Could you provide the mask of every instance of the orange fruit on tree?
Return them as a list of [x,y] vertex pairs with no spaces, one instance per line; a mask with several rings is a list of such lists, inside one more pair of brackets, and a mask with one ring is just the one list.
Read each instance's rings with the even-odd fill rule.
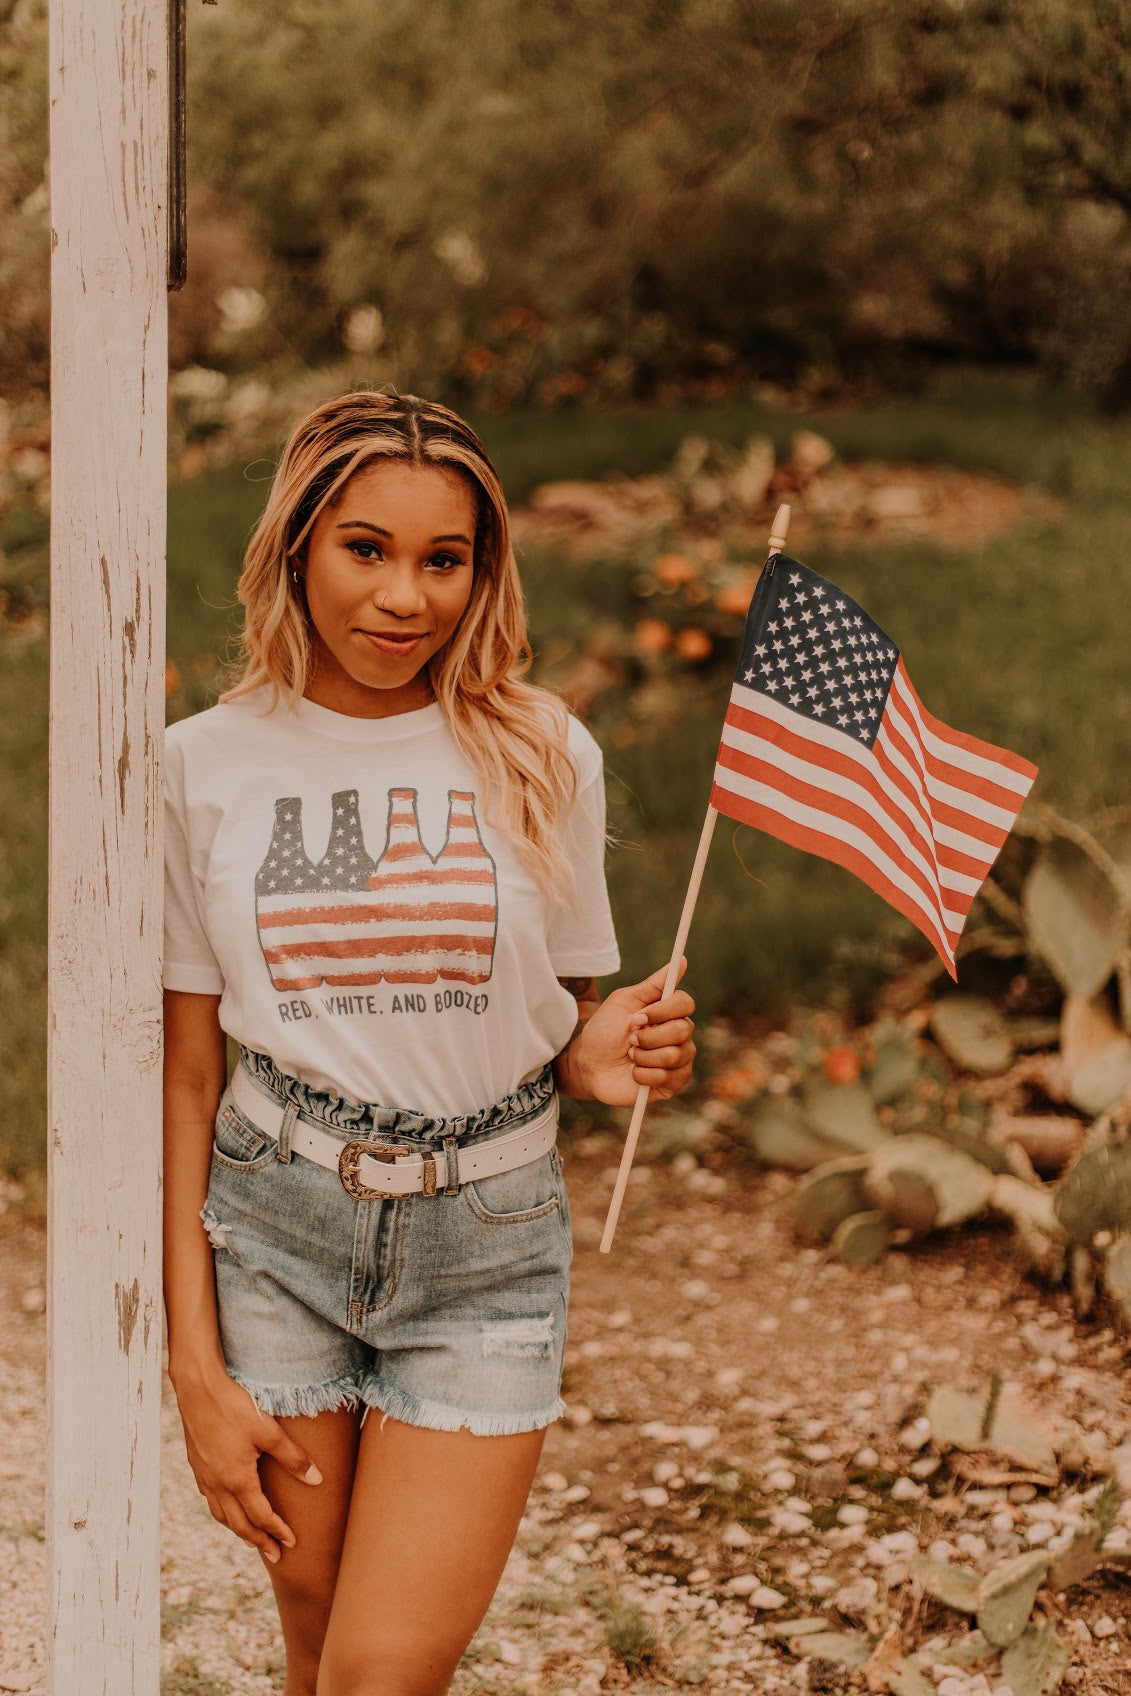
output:
[[670,626],[662,620],[653,618],[644,618],[635,625],[634,637],[638,650],[646,654],[656,655],[664,652],[672,645],[673,632]]
[[858,1078],[861,1069],[859,1056],[854,1048],[846,1043],[827,1050],[823,1064],[826,1077],[832,1082],[841,1083],[853,1082]]
[[653,570],[657,579],[663,586],[671,588],[680,587],[694,580],[699,575],[695,562],[686,556],[672,553],[663,555],[656,560]]
[[676,638],[676,650],[683,659],[693,662],[700,662],[710,657],[713,649],[712,639],[707,632],[694,626],[681,631]]

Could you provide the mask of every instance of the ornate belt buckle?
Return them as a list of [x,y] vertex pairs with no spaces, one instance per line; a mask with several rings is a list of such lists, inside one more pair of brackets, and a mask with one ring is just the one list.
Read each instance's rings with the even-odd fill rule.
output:
[[339,1176],[344,1189],[352,1197],[365,1200],[385,1198],[388,1192],[371,1188],[361,1183],[358,1174],[361,1157],[367,1154],[384,1163],[393,1164],[401,1151],[393,1145],[374,1144],[361,1139],[345,1143],[340,1152],[338,1163]]

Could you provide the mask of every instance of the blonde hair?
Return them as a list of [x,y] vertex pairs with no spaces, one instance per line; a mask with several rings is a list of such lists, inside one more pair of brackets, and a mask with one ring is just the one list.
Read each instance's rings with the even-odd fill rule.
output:
[[303,696],[310,670],[311,642],[305,599],[291,569],[322,509],[339,502],[352,475],[378,458],[449,469],[463,476],[477,498],[473,583],[469,602],[452,637],[427,665],[431,688],[460,749],[484,780],[486,817],[510,838],[543,891],[557,899],[573,896],[573,877],[557,828],[577,792],[577,770],[567,745],[567,711],[559,698],[522,680],[531,662],[522,589],[511,544],[507,506],[497,474],[475,431],[447,407],[414,396],[357,390],[320,405],[296,427],[285,447],[265,506],[247,548],[237,594],[245,610],[242,640],[243,675],[219,699],[229,701],[269,685],[292,706]]

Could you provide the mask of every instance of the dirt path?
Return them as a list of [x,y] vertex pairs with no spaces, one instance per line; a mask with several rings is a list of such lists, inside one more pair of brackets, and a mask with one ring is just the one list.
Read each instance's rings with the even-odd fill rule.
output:
[[[1006,1234],[988,1228],[928,1242],[868,1270],[850,1270],[794,1243],[787,1216],[793,1179],[749,1171],[727,1184],[718,1172],[655,1161],[637,1169],[612,1257],[596,1251],[617,1150],[611,1140],[592,1135],[567,1153],[577,1251],[566,1386],[570,1417],[551,1432],[539,1480],[498,1597],[454,1684],[456,1696],[596,1696],[603,1690],[687,1689],[732,1694],[865,1689],[854,1673],[812,1674],[770,1635],[776,1618],[822,1612],[836,1629],[898,1622],[906,1650],[959,1638],[967,1621],[918,1595],[908,1569],[914,1551],[946,1552],[977,1567],[1044,1542],[1070,1520],[1090,1482],[1086,1473],[1049,1492],[1023,1485],[972,1490],[936,1467],[920,1427],[926,1389],[946,1379],[974,1389],[998,1370],[1061,1432],[1113,1449],[1131,1433],[1123,1342],[1100,1324],[1076,1325],[1063,1298],[1036,1291],[1010,1261]],[[282,1688],[282,1647],[260,1559],[213,1522],[186,1466],[177,1410],[166,1380],[163,1408],[163,1696],[266,1695]],[[44,1231],[8,1215],[0,1220],[0,1295],[8,1321],[0,1338],[0,1691],[43,1691],[43,1329]],[[1131,1696],[1124,1580],[1108,1573],[1049,1600],[1075,1649],[1064,1687],[1097,1696]],[[1001,1688],[999,1678],[938,1663],[929,1686],[944,1696],[971,1696]]]

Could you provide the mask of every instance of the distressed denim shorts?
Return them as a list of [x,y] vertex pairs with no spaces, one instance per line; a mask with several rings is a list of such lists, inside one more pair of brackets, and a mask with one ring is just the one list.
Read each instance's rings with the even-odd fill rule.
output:
[[[278,1417],[365,1405],[412,1425],[486,1435],[524,1432],[549,1425],[565,1410],[560,1395],[571,1255],[569,1212],[557,1148],[524,1166],[466,1183],[455,1193],[358,1200],[346,1193],[338,1174],[290,1150],[291,1113],[275,1139],[235,1106],[228,1088],[217,1111],[207,1202],[200,1213],[213,1248],[222,1347],[231,1378],[245,1387],[262,1410]],[[438,1152],[444,1137],[458,1136],[461,1149],[512,1130],[542,1114],[554,1090],[550,1068],[493,1106],[459,1119],[439,1120],[406,1110],[360,1105],[312,1088],[280,1072],[268,1057],[244,1050],[241,1061],[266,1100],[295,1106],[299,1115],[345,1141],[368,1137],[418,1153]]]

